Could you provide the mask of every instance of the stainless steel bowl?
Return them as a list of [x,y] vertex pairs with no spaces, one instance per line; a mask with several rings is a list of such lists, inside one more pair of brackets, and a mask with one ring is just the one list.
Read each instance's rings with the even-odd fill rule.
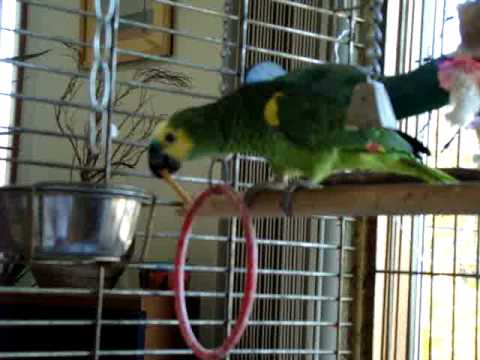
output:
[[130,247],[140,212],[142,203],[149,199],[142,189],[126,186],[119,186],[84,184],[58,183],[43,183],[34,186],[33,209],[34,216],[33,251],[35,259],[66,260],[64,259],[106,261],[118,261],[126,254]]
[[7,259],[19,259],[28,252],[28,248],[32,237],[32,222],[31,199],[32,189],[29,187],[9,186],[0,188],[0,253],[2,253],[2,258]]
[[[8,263],[2,264],[0,281],[3,285],[24,266],[13,263],[18,260],[30,262],[32,272],[40,286],[83,287],[96,288],[99,262],[105,267],[105,287],[113,287],[123,272],[128,261],[138,258],[133,238],[142,203],[151,199],[140,189],[134,187],[62,183],[43,183],[28,187],[0,187],[0,259]],[[144,257],[141,253],[140,260]]]

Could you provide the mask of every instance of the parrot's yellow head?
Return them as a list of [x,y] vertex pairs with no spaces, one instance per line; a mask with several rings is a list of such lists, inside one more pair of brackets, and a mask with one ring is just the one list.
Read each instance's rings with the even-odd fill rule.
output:
[[175,125],[175,119],[182,114],[180,113],[174,115],[170,120],[161,122],[154,131],[152,139],[149,146],[149,164],[152,171],[157,177],[162,177],[161,172],[166,169],[169,173],[174,173],[180,169],[181,163],[189,157],[195,144],[190,135],[185,128]]
[[226,144],[229,143],[230,139],[227,133],[232,133],[231,126],[224,126],[222,120],[225,116],[225,112],[216,103],[193,107],[179,111],[174,114],[166,121],[160,123],[154,131],[151,142],[149,146],[149,164],[152,171],[157,177],[162,177],[161,173],[166,170],[170,173],[174,173],[179,170],[182,164],[186,160],[190,160],[204,156],[217,155],[226,152]]
[[172,174],[179,170],[183,161],[191,159],[199,155],[201,151],[205,148],[205,144],[212,140],[204,134],[207,133],[209,128],[205,125],[204,107],[197,107],[179,111],[174,114],[166,121],[162,121],[153,132],[148,151],[148,157],[150,168],[156,176],[162,177],[161,172],[165,170]]

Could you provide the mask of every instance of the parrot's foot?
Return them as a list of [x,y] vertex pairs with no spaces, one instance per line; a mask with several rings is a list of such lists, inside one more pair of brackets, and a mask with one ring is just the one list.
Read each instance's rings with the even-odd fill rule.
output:
[[255,185],[247,190],[244,196],[244,201],[246,205],[250,208],[254,203],[259,194],[265,191],[283,191],[280,206],[285,216],[292,216],[292,196],[295,191],[302,189],[317,189],[322,187],[321,185],[317,185],[311,181],[298,179],[290,183],[282,182],[272,182],[259,184]]
[[298,190],[303,189],[318,189],[322,187],[322,185],[318,185],[308,180],[298,179],[290,183],[284,190],[282,195],[281,208],[286,216],[292,216],[292,211],[293,193]]
[[272,182],[268,182],[264,183],[256,184],[248,189],[245,193],[244,198],[244,203],[250,208],[254,203],[259,194],[265,191],[283,191],[288,185],[288,183],[280,181],[276,181]]

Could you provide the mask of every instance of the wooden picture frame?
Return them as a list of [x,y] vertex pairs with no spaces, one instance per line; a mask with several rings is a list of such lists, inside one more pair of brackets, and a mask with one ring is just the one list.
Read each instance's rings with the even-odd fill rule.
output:
[[[116,47],[126,50],[130,50],[147,54],[162,56],[172,56],[173,36],[167,32],[149,30],[139,27],[124,27],[120,26],[117,38]],[[167,28],[172,28],[173,24],[173,11],[172,6],[162,4],[149,0],[149,7],[144,18],[149,20],[150,25]],[[92,16],[84,16],[81,21],[80,33],[83,42],[91,43],[95,30],[96,19]],[[82,56],[82,65],[89,68],[92,62],[93,52],[93,48],[84,48]],[[142,57],[135,56],[128,54],[119,54],[117,58],[117,63],[122,63],[142,60]],[[82,10],[90,12],[94,12],[95,0],[81,0]],[[120,9],[120,16],[127,19],[130,17],[135,20],[139,13],[126,14],[122,14],[122,9]],[[131,7],[133,1],[137,1],[142,5],[144,0],[122,0],[119,5],[126,4]],[[145,22],[143,18],[137,21]]]

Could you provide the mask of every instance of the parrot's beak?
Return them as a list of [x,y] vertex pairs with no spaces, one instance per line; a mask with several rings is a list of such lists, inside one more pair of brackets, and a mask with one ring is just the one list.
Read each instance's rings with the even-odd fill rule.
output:
[[161,146],[157,143],[152,142],[149,146],[149,164],[150,168],[154,175],[161,178],[163,177],[161,174],[163,170],[167,170],[171,174],[175,173],[180,169],[181,165],[179,161],[167,154],[162,151]]

